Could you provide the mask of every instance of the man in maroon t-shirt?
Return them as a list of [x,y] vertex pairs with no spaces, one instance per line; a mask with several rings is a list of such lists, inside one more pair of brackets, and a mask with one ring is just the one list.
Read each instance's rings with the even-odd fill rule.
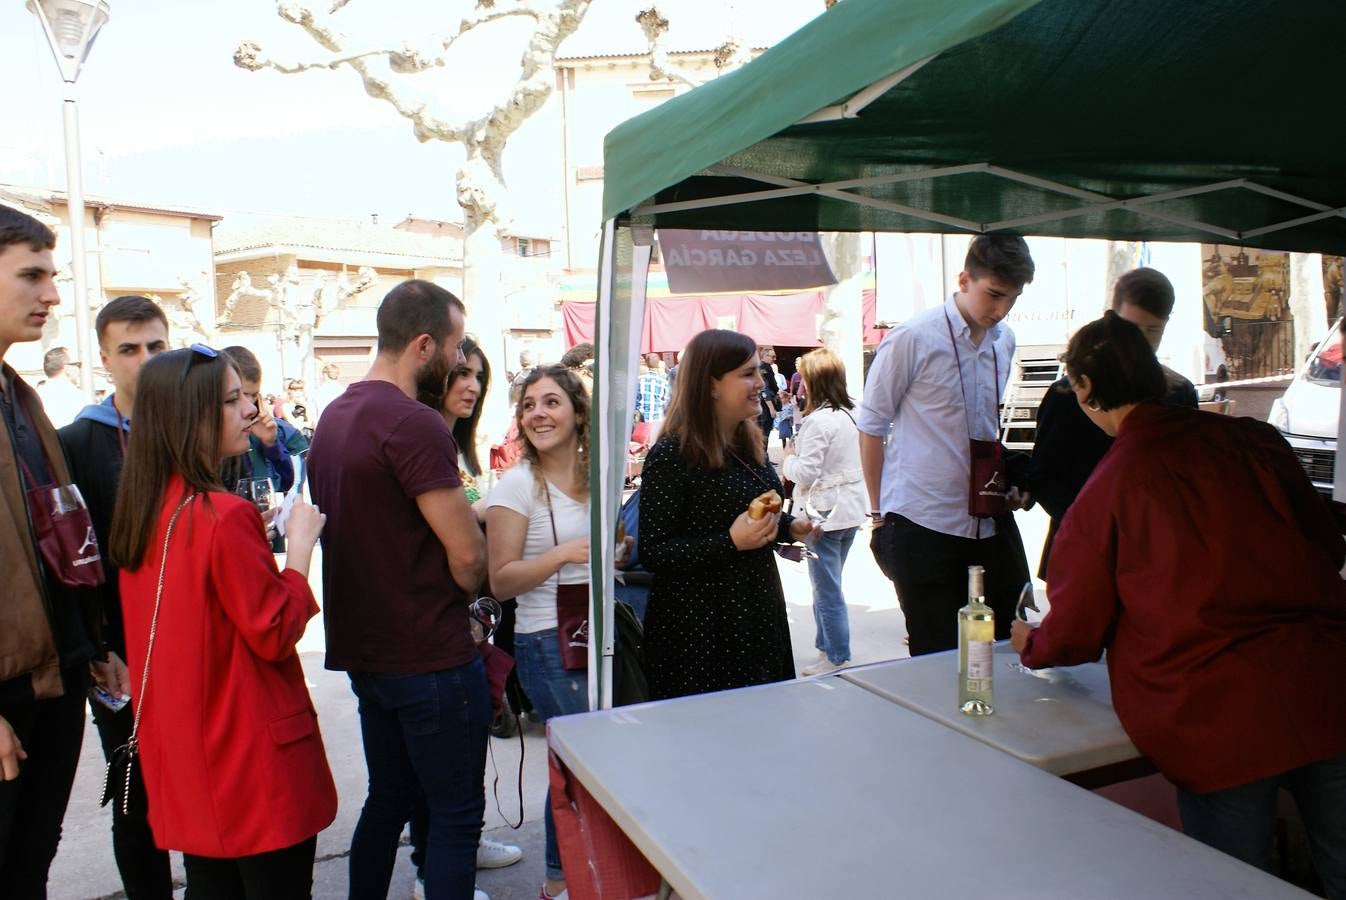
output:
[[369,372],[326,408],[307,460],[312,496],[328,516],[322,545],[327,668],[347,671],[357,696],[370,789],[350,846],[351,897],[386,897],[399,836],[421,791],[431,810],[425,878],[428,897],[472,897],[478,843],[484,815],[484,767],[491,706],[484,670],[468,626],[468,601],[485,575],[485,543],[460,483],[456,445],[440,414],[416,401],[418,385],[443,385],[450,371],[464,362],[460,349],[465,327],[463,303],[447,291],[427,281],[409,280],[389,291],[377,312],[378,354]]

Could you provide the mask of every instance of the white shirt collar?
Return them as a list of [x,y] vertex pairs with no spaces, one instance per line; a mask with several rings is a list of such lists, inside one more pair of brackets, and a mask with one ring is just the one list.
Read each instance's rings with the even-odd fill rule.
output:
[[[944,305],[946,316],[952,324],[956,334],[970,339],[970,327],[956,303],[956,292],[950,294]],[[986,335],[992,343],[999,342],[1003,329],[1003,320],[987,330]]]

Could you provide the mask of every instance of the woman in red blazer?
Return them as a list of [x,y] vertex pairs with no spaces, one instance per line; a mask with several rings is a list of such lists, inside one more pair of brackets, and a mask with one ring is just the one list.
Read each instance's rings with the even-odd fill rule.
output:
[[194,900],[310,897],[317,833],[333,821],[338,800],[295,645],[318,608],[307,581],[311,552],[325,519],[311,505],[296,503],[287,522],[289,545],[286,570],[278,572],[259,513],[252,503],[224,491],[218,473],[223,460],[246,451],[256,408],[241,392],[240,376],[228,359],[203,345],[159,354],[140,370],[136,411],[111,528],[111,555],[118,564],[137,726],[138,758],[147,787],[149,823],[160,847],[184,852],[189,894]]

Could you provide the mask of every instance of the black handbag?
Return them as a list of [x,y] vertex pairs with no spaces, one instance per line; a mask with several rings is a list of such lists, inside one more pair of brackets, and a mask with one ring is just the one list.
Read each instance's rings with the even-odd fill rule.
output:
[[113,751],[107,763],[100,807],[105,807],[120,793],[123,815],[130,814],[132,773],[138,753],[138,730],[144,706],[144,700],[150,664],[157,628],[157,621],[163,590],[169,544],[178,518],[182,511],[196,495],[194,491],[183,499],[171,517],[166,531],[156,590],[156,594],[140,688],[134,699],[135,708],[132,733],[127,742]]

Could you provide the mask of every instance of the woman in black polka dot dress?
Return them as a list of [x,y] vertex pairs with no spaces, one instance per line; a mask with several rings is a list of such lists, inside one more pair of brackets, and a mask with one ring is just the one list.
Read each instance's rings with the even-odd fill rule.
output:
[[647,455],[642,475],[639,546],[641,561],[654,575],[645,624],[645,654],[652,698],[661,699],[786,680],[796,677],[782,589],[772,547],[778,541],[802,540],[810,531],[808,521],[774,513],[755,521],[746,514],[752,499],[769,490],[781,491],[779,479],[765,459],[757,419],[762,384],[754,341],[736,332],[709,329],[693,339],[685,351],[662,436]]

